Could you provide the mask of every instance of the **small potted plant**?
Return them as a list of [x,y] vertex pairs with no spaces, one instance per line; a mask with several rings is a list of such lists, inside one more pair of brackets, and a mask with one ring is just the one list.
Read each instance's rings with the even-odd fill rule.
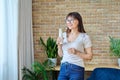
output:
[[110,40],[110,51],[114,57],[115,56],[118,57],[118,63],[120,67],[120,39],[117,39],[109,36]]
[[40,45],[42,45],[44,47],[45,51],[45,52],[47,55],[48,59],[52,61],[53,62],[53,66],[56,66],[57,62],[57,56],[58,56],[57,52],[58,48],[57,47],[56,40],[54,40],[54,39],[50,37],[48,38],[46,44],[42,38],[41,36],[40,39]]

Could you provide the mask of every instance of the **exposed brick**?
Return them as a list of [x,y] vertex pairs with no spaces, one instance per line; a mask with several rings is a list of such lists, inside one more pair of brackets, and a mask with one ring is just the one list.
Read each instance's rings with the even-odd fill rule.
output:
[[94,53],[93,58],[91,61],[87,61],[84,63],[89,64],[117,64],[117,58],[112,56],[110,56],[109,49],[109,37],[107,36],[110,36],[118,38],[120,37],[120,0],[32,0],[32,6],[33,30],[34,46],[35,56],[35,60],[41,61],[41,62],[45,60],[44,50],[39,44],[39,37],[41,36],[46,42],[46,39],[50,36],[56,39],[58,35],[58,28],[61,27],[62,27],[65,32],[65,30],[66,26],[64,21],[66,16],[69,12],[75,11],[79,12],[82,16],[85,29],[90,36],[93,44],[93,51]]

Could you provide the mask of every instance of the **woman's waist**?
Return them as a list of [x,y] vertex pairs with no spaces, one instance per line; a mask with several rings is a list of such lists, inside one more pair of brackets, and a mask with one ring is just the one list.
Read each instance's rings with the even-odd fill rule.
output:
[[83,59],[76,55],[72,54],[71,54],[67,53],[69,54],[64,54],[62,60],[65,62],[70,62],[68,61],[73,62],[83,62]]
[[62,62],[61,65],[62,66],[66,66],[79,68],[83,68],[84,70],[84,66],[75,64],[75,63],[66,62]]
[[83,60],[81,60],[77,61],[79,60],[76,61],[70,60],[66,59],[68,60],[63,60],[62,59],[61,64],[67,64],[65,65],[69,64],[67,65],[73,65],[71,64],[79,66],[84,67],[84,63]]

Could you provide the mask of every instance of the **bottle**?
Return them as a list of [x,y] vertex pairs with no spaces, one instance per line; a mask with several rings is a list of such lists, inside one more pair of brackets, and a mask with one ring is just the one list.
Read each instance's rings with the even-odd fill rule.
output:
[[[63,36],[62,33],[62,29],[60,27],[59,30],[59,36],[62,40]],[[63,44],[63,41],[61,40],[60,44]]]

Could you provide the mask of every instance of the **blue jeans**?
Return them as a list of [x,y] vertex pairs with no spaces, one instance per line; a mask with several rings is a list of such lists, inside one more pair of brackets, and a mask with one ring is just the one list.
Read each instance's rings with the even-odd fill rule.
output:
[[58,78],[58,80],[84,80],[84,68],[73,64],[71,64],[67,62],[61,64],[60,72]]

